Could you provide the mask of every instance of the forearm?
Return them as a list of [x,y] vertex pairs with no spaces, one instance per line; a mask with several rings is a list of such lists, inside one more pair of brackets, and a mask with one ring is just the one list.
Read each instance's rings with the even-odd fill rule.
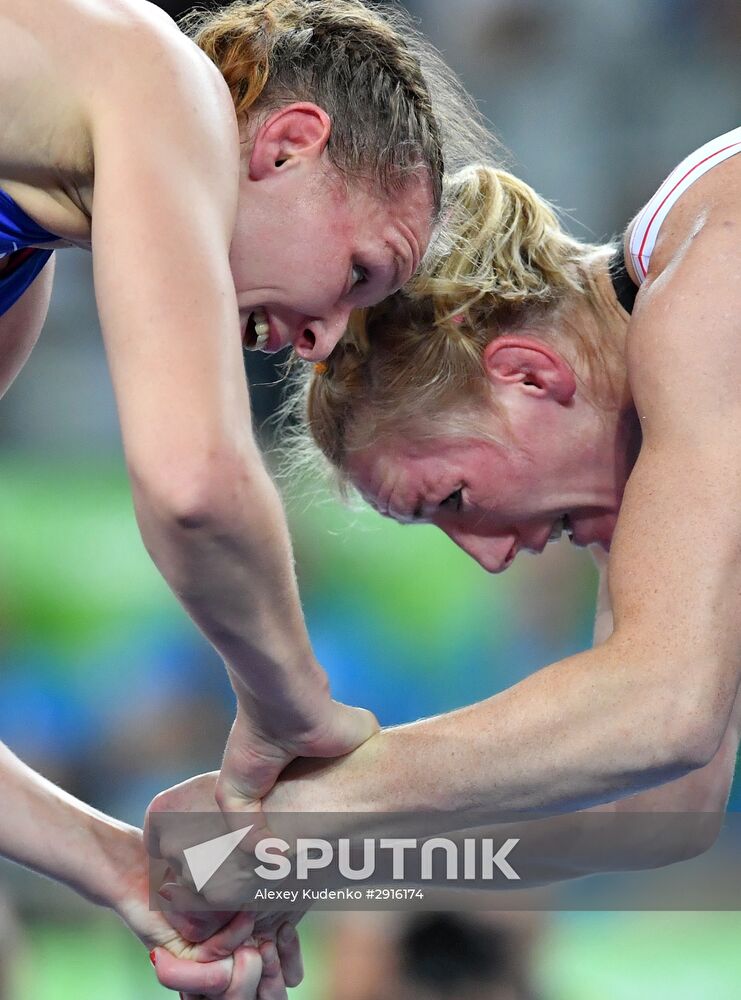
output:
[[673,779],[700,766],[692,732],[682,733],[691,694],[657,674],[654,678],[621,661],[629,652],[602,647],[547,667],[505,692],[468,708],[380,733],[354,754],[331,764],[334,790],[320,808],[330,811],[435,811],[458,817],[459,825],[492,821],[506,814],[515,818],[570,811],[609,801]]
[[[392,792],[391,769],[386,767],[380,751],[371,763],[367,746],[338,762],[300,762],[289,769],[264,803],[276,827],[286,812],[323,812],[325,823],[339,836],[401,837],[419,841],[442,834],[459,846],[459,857],[464,857],[464,841],[475,838],[477,855],[485,837],[492,842],[494,852],[513,837],[517,842],[508,859],[520,878],[510,882],[498,877],[496,889],[530,888],[598,873],[651,869],[683,861],[710,849],[719,833],[734,771],[740,734],[734,717],[716,757],[706,766],[661,786],[593,808],[550,817],[463,827],[465,813],[431,811],[431,804],[422,807],[416,798],[414,812],[394,813],[386,809],[409,808],[410,798],[389,805],[359,800],[370,785]],[[413,863],[405,873],[404,885],[418,884],[424,888],[451,889],[445,870],[445,855],[440,856],[431,878],[415,883]],[[373,883],[393,885],[390,854],[381,851],[377,856]],[[408,780],[410,786],[419,780],[420,771],[403,758],[394,769],[397,781]],[[492,889],[489,883],[466,883],[466,888]],[[459,889],[454,889],[448,905],[457,906]],[[389,731],[376,737],[377,748]]]
[[206,483],[180,489],[180,499],[163,503],[145,487],[135,487],[137,513],[142,535],[152,558],[187,611],[225,660],[240,703],[249,703],[252,698],[280,708],[327,697],[326,677],[313,656],[300,606],[287,527],[278,494],[256,449],[244,457],[214,463],[196,476]]
[[3,790],[3,814],[0,823],[0,855],[64,884],[95,903],[113,906],[120,888],[121,876],[140,858],[140,832],[113,819],[74,798],[45,779],[14,756],[6,746],[0,744],[0,780]]

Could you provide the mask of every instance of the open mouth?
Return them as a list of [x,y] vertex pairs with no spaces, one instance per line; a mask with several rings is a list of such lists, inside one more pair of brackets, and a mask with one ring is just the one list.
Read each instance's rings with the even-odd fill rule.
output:
[[552,528],[548,539],[548,543],[558,541],[565,531],[569,540],[573,542],[573,527],[568,516],[565,514],[555,522]]
[[251,312],[247,320],[245,332],[243,339],[243,346],[245,350],[258,351],[264,350],[267,345],[270,332],[270,328],[267,313],[261,306]]

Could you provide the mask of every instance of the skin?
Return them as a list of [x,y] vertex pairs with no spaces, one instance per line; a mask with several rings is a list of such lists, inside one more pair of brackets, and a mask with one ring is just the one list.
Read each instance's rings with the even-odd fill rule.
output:
[[[541,551],[558,516],[569,513],[578,545],[590,545],[601,572],[593,649],[553,665],[479,705],[382,732],[340,760],[293,765],[265,799],[265,810],[347,814],[336,835],[355,833],[353,813],[436,810],[441,831],[506,810],[509,819],[554,812],[567,831],[579,808],[599,812],[710,813],[720,818],[726,805],[739,745],[739,523],[741,409],[738,405],[741,347],[736,269],[741,204],[741,156],[714,169],[692,187],[666,220],[632,319],[623,313],[624,359],[617,397],[602,408],[580,390],[590,374],[532,332],[505,334],[486,352],[485,369],[497,404],[474,415],[487,434],[461,439],[392,440],[356,455],[349,471],[363,494],[381,512],[403,522],[431,520],[490,571],[506,569],[519,548]],[[625,843],[618,859],[597,858],[589,850],[549,876],[556,880],[599,870],[607,862],[618,870],[669,864],[708,849],[719,827],[711,822],[690,841],[668,835],[657,843]],[[217,775],[204,775],[159,795],[152,808],[176,811],[183,799],[211,809]],[[602,295],[613,319],[618,307],[603,274]],[[703,330],[703,351],[698,352],[697,330]],[[456,492],[464,488],[463,504],[458,511]]]
[[[178,598],[224,659],[239,703],[225,758],[218,798],[225,807],[248,804],[268,790],[284,765],[299,754],[335,756],[360,744],[377,729],[371,714],[333,702],[325,673],[314,657],[303,622],[283,511],[252,434],[241,349],[249,314],[257,305],[268,311],[270,351],[291,344],[306,359],[319,360],[337,343],[350,308],[376,302],[411,276],[430,237],[432,206],[427,179],[418,175],[393,199],[343,184],[329,166],[325,147],[333,125],[321,107],[299,102],[258,117],[240,130],[228,90],[218,71],[158,8],[131,0],[61,0],[53,5],[0,2],[0,185],[32,218],[69,245],[92,250],[96,294],[138,520],[146,547]],[[5,391],[22,368],[43,326],[54,270],[50,265],[0,321],[0,391]]]
[[148,861],[140,831],[103,814],[57,788],[18,760],[5,746],[0,746],[0,770],[7,811],[0,833],[0,854],[66,885],[90,901],[113,910],[153,953],[159,980],[174,989],[197,989],[197,995],[232,1000],[284,1000],[286,983],[293,986],[303,977],[296,933],[277,922],[256,921],[252,915],[200,914],[198,923],[188,915],[172,915],[169,923],[163,912],[150,909]]
[[[526,815],[532,809],[558,810],[625,795],[710,764],[724,740],[739,680],[738,549],[741,527],[735,498],[741,484],[741,410],[737,404],[741,359],[738,319],[738,233],[741,222],[741,158],[734,157],[713,169],[687,191],[665,221],[632,317],[623,314],[624,366],[616,381],[625,388],[615,407],[594,406],[578,388],[590,375],[542,339],[517,332],[492,342],[483,360],[497,408],[482,409],[471,423],[499,436],[500,445],[473,431],[470,438],[391,441],[354,456],[348,471],[365,496],[380,511],[399,520],[431,520],[490,572],[507,569],[520,547],[540,552],[560,514],[569,514],[577,544],[594,545],[611,556],[604,568],[603,601],[609,590],[614,629],[594,650],[555,664],[491,700],[388,736],[403,757],[455,741],[457,769],[467,762],[464,782],[440,761],[449,795],[423,785],[421,798],[466,809],[487,799]],[[483,775],[475,765],[477,752],[496,762]],[[603,298],[611,294],[603,273]],[[432,767],[439,790],[441,774]],[[398,788],[390,801],[402,801]]]
[[[353,834],[353,812],[436,811],[442,829],[504,811],[509,818],[590,809],[601,812],[724,812],[739,744],[740,544],[741,441],[738,234],[741,224],[741,157],[733,157],[706,174],[686,192],[664,222],[633,316],[621,314],[623,365],[615,374],[620,391],[607,407],[581,391],[590,374],[531,330],[506,333],[486,352],[485,369],[497,406],[477,411],[469,439],[394,439],[354,456],[349,471],[363,494],[380,512],[403,522],[425,520],[435,523],[488,570],[498,572],[510,565],[520,547],[541,551],[557,519],[568,512],[577,544],[592,546],[601,570],[594,649],[549,666],[512,688],[471,707],[380,733],[340,760],[291,768],[265,799],[266,810],[349,814],[336,835]],[[695,842],[626,843],[617,867],[649,867],[679,860],[708,849],[714,838],[712,826]],[[184,794],[208,809],[217,779],[211,774],[159,795],[152,808],[171,810]],[[600,277],[603,306],[613,321],[619,310],[604,272]],[[585,856],[580,867],[555,879],[598,870],[593,857]]]

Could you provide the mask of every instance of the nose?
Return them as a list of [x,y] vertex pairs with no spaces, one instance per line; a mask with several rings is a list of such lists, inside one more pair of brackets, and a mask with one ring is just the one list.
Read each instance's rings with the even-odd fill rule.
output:
[[296,337],[292,339],[294,350],[304,360],[314,362],[325,360],[342,337],[346,331],[352,307],[344,304],[336,306],[324,319],[314,319],[303,325]]
[[511,533],[495,536],[480,535],[449,528],[446,532],[453,542],[471,557],[486,571],[494,574],[502,572],[510,566],[514,560],[518,550],[517,537]]

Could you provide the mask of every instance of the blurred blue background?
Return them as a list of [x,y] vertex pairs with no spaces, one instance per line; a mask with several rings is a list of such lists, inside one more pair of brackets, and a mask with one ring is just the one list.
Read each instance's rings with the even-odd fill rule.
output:
[[[138,536],[122,461],[118,428],[95,312],[89,257],[75,250],[58,253],[56,288],[47,327],[27,367],[2,402],[0,413],[0,737],[24,760],[81,798],[137,825],[155,792],[193,773],[217,767],[233,713],[233,699],[219,661],[188,621],[151,565]],[[512,157],[512,168],[565,210],[574,234],[597,241],[618,233],[674,165],[694,147],[741,122],[741,7],[733,0],[418,0],[407,5],[478,99]],[[587,557],[564,544],[535,559],[525,556],[503,578],[491,578],[431,528],[400,528],[371,514],[343,508],[311,483],[289,503],[302,593],[314,645],[331,676],[336,698],[372,707],[384,725],[417,718],[473,702],[590,643],[595,579]],[[535,958],[544,998],[738,998],[741,975],[738,916],[591,915],[555,918]],[[0,875],[11,910],[0,920],[0,971],[9,998],[100,1000],[162,996],[142,950],[112,919],[37,877],[3,865]],[[326,975],[335,959],[332,921],[309,918],[306,934],[311,974],[297,996],[329,997]],[[257,420],[268,417],[275,400],[273,367],[258,358],[251,371]]]

